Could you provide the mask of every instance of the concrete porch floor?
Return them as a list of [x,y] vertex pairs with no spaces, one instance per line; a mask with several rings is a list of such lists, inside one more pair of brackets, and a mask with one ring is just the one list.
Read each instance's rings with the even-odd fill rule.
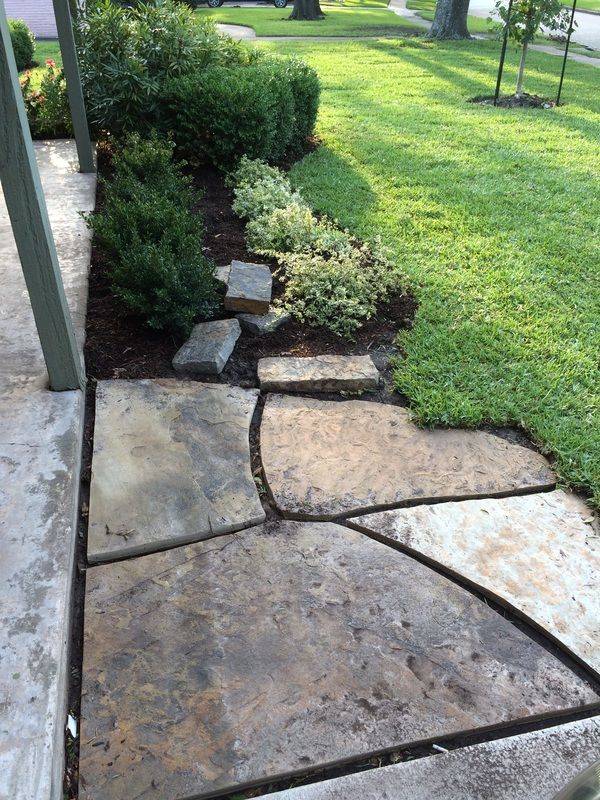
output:
[[[49,391],[46,371],[5,203],[0,194],[0,464],[0,684],[0,798],[47,800],[62,797],[62,784],[71,589],[74,560],[84,401],[80,391],[57,393]],[[96,176],[79,174],[74,143],[70,141],[37,142],[36,152],[64,282],[79,344],[83,343],[91,237],[79,212],[94,209]]]

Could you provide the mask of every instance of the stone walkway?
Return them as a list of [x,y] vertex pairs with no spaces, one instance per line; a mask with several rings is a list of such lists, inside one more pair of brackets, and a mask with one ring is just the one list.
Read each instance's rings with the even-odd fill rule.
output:
[[[79,472],[84,406],[81,392],[48,392],[47,376],[19,260],[2,194],[0,194],[0,435],[0,713],[0,798],[19,800],[55,800],[62,795],[66,693],[68,678],[67,648],[70,635],[71,588],[77,532]],[[94,208],[96,176],[77,173],[75,146],[71,142],[55,141],[36,144],[36,153],[69,304],[79,341],[83,340],[91,237],[79,212]]]
[[[600,755],[599,531],[583,501],[554,488],[556,479],[546,459],[531,449],[484,431],[418,430],[401,407],[330,394],[348,376],[371,374],[361,360],[281,358],[259,367],[263,392],[228,385],[172,380],[102,382],[98,389],[88,548],[90,562],[104,561],[87,571],[81,723],[81,800],[123,800],[154,795],[162,800],[217,797],[347,763],[347,776],[271,796],[289,800],[406,797],[463,800],[550,800],[558,787]],[[458,749],[450,753],[354,774],[371,754],[410,750],[432,742]],[[464,735],[482,736],[492,729],[493,742],[462,748]],[[520,724],[546,719],[540,732],[518,735]],[[330,399],[300,396],[294,383],[299,375],[303,391],[328,391]],[[290,394],[272,394],[266,386],[291,380]],[[588,718],[560,726],[556,717],[581,712]],[[515,618],[486,603],[486,596],[513,610]]]

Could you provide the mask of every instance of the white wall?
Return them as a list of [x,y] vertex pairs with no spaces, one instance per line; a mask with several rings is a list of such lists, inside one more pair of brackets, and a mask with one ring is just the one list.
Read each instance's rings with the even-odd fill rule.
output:
[[37,38],[57,38],[57,34],[53,10],[52,0],[5,0],[5,7],[7,16],[11,18],[24,20],[28,25]]

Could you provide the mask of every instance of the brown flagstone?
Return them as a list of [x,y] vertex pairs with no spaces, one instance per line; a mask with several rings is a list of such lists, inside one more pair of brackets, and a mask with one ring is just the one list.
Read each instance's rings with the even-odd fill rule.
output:
[[80,771],[82,800],[122,800],[147,795],[166,800],[201,797],[354,758],[373,752],[599,702],[598,693],[545,649],[469,593],[415,560],[359,533],[331,523],[274,522],[238,533],[164,552],[93,568],[87,572]]
[[285,517],[300,519],[332,519],[338,516],[396,505],[422,503],[433,500],[463,499],[480,496],[490,496],[553,488],[555,477],[546,460],[536,452],[487,433],[460,429],[423,430],[411,423],[406,408],[359,400],[339,402],[280,395],[268,395],[261,424],[261,453],[266,480],[275,503]]

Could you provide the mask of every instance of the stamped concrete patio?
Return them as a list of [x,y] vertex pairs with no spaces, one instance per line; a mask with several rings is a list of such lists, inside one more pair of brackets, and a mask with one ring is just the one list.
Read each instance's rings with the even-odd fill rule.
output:
[[[547,460],[534,450],[485,431],[418,430],[405,410],[370,398],[346,399],[263,392],[231,386],[177,380],[109,381],[98,384],[88,544],[88,560],[105,562],[87,570],[79,795],[86,800],[121,800],[154,796],[163,800],[237,796],[247,787],[264,786],[345,764],[346,776],[271,796],[293,800],[357,797],[550,800],[563,783],[600,756],[599,538],[590,510],[581,500],[555,489],[556,479]],[[356,772],[372,754],[404,753],[432,742],[446,744],[455,752],[366,772]],[[251,419],[260,445],[260,466],[251,473]],[[490,734],[493,741],[464,749],[461,736]],[[540,732],[518,735],[524,724],[542,720]],[[331,379],[320,364],[314,389]],[[560,717],[577,713],[585,719],[560,725]],[[343,372],[343,360],[327,367]],[[544,771],[545,753],[553,757]]]

